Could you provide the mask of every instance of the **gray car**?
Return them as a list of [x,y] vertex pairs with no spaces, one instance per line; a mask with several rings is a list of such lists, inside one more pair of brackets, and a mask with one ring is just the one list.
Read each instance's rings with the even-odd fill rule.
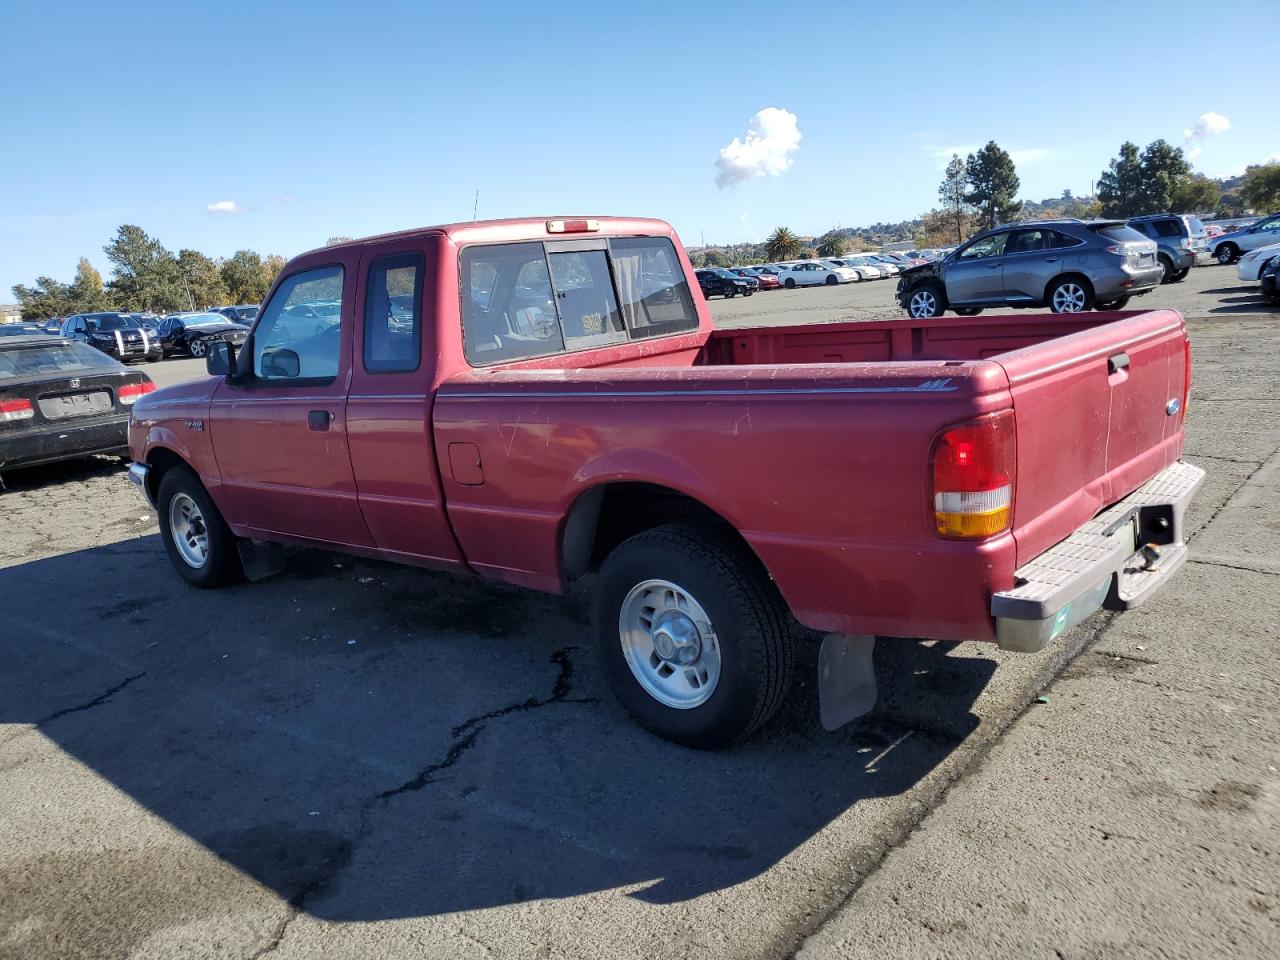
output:
[[1164,272],[1163,283],[1180,282],[1199,260],[1208,260],[1208,236],[1202,223],[1197,216],[1186,214],[1161,214],[1131,218],[1127,224],[1156,242],[1158,248],[1157,255]]
[[899,303],[914,318],[937,317],[949,309],[963,316],[976,315],[985,307],[1046,307],[1056,313],[1122,309],[1133,296],[1143,295],[1159,285],[1164,272],[1158,261],[1156,244],[1120,220],[1092,220],[1063,219],[1002,225],[973,238],[938,261],[904,270],[896,290]]

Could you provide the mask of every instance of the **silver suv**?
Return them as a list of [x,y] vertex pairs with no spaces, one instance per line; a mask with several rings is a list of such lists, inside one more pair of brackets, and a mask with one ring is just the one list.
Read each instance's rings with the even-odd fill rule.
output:
[[1159,285],[1165,272],[1157,260],[1157,245],[1121,220],[1092,220],[1063,219],[1003,225],[974,237],[940,260],[903,271],[897,289],[898,302],[914,318],[937,317],[949,309],[963,316],[975,315],[987,307],[1047,307],[1055,313],[1124,309],[1131,297],[1145,294]]

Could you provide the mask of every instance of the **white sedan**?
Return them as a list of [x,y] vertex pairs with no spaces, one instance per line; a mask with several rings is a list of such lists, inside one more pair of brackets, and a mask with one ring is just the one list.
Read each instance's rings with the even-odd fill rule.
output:
[[871,280],[880,279],[881,273],[877,268],[865,265],[861,266],[854,264],[848,257],[838,259],[829,259],[822,261],[825,265],[833,267],[843,267],[854,271],[859,280]]
[[1280,255],[1280,243],[1276,243],[1256,248],[1241,256],[1237,263],[1237,273],[1240,280],[1255,283],[1260,281],[1261,274],[1266,265],[1274,258]]
[[864,267],[875,271],[877,278],[883,278],[891,275],[888,266],[877,262],[869,255],[861,255],[844,259],[850,268],[859,268]]
[[783,286],[790,289],[799,286],[846,283],[855,282],[859,275],[847,267],[830,266],[814,261],[804,261],[786,265],[778,273]]

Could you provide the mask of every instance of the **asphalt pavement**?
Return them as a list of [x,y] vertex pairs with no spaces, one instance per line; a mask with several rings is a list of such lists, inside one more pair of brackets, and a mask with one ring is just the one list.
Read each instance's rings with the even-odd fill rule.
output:
[[[584,595],[561,597],[316,552],[294,552],[282,576],[210,594],[187,587],[170,570],[150,511],[109,459],[12,472],[0,497],[0,957],[783,957],[802,949],[806,956],[1275,956],[1279,702],[1275,523],[1266,509],[1276,492],[1278,315],[1256,301],[1228,268],[1207,267],[1145,299],[1188,315],[1196,354],[1187,453],[1210,472],[1191,514],[1196,559],[1151,603],[1125,618],[1095,617],[1038,656],[1004,654],[984,646],[882,640],[876,649],[882,701],[871,715],[835,733],[822,732],[807,669],[778,719],[741,748],[714,754],[687,751],[644,734],[609,699],[589,653]],[[890,281],[711,302],[724,326],[895,316]],[[147,365],[160,384],[202,373],[196,360]]]

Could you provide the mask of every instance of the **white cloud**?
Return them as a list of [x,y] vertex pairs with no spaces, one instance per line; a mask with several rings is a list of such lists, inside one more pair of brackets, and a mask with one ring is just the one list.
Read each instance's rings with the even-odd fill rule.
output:
[[958,156],[963,160],[970,154],[978,150],[981,145],[973,144],[944,146],[927,145],[921,148],[932,157],[938,169],[945,170],[953,155]]
[[716,184],[720,189],[761,176],[779,176],[793,164],[792,153],[798,149],[801,134],[798,129],[796,115],[784,109],[768,106],[756,113],[749,122],[745,139],[735,138],[721,150],[715,164],[717,169]]
[[1047,158],[1050,154],[1049,149],[1039,148],[1030,148],[1032,149],[1017,150],[1011,151],[1010,155],[1015,164],[1019,165],[1033,163]]
[[278,200],[280,204],[287,205],[292,205],[296,202],[296,198],[292,195],[287,194],[279,196]]
[[1184,150],[1187,157],[1192,160],[1201,153],[1201,144],[1207,137],[1218,135],[1230,129],[1231,125],[1229,120],[1224,116],[1212,111],[1201,115],[1193,127],[1184,129]]
[[220,201],[210,202],[207,206],[207,212],[211,214],[238,214],[244,212],[243,208],[238,205],[234,200],[221,200]]

